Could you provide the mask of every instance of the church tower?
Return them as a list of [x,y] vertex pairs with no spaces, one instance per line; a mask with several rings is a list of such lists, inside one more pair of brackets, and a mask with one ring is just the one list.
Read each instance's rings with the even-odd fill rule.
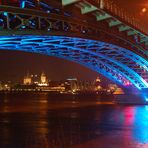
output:
[[24,85],[31,85],[32,81],[31,76],[29,73],[29,71],[25,77],[24,78],[24,82],[23,80]]
[[42,72],[40,80],[41,80],[41,84],[43,84],[47,83],[47,79],[46,76],[44,72]]

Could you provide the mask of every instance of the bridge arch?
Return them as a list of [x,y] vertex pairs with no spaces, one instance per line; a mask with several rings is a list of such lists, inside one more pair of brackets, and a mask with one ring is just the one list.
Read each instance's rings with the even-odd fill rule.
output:
[[134,85],[139,89],[148,88],[148,83],[145,79],[140,73],[144,71],[147,75],[148,71],[148,61],[137,55],[131,51],[112,44],[107,43],[100,41],[78,38],[62,36],[44,36],[30,35],[18,36],[3,36],[0,40],[1,45],[0,49],[17,50],[38,53],[58,57],[73,61],[85,66],[103,75],[111,80],[116,82],[125,86],[128,85]]
[[[0,42],[1,44],[0,49],[19,50],[29,52],[34,52],[67,59],[78,63],[98,72],[112,80],[124,85],[130,85],[132,84],[139,89],[148,88],[148,53],[146,48],[147,43],[143,45],[147,40],[147,36],[134,28],[128,24],[130,26],[127,26],[124,21],[123,23],[117,18],[112,17],[111,14],[108,14],[109,11],[105,12],[105,10],[102,11],[103,8],[94,7],[95,2],[94,4],[88,0],[84,1],[85,10],[88,10],[88,8],[95,8],[97,12],[95,14],[97,19],[100,19],[99,16],[105,17],[106,16],[110,18],[109,24],[108,28],[105,24],[102,28],[102,23],[93,21],[93,23],[86,19],[80,20],[66,11],[54,8],[51,9],[52,6],[46,1],[35,1],[38,3],[29,3],[22,0],[20,4],[16,3],[14,7],[8,4],[8,6],[4,5],[0,5]],[[116,29],[111,29],[109,26],[111,26]],[[78,2],[79,4],[79,0],[75,0],[74,2]],[[70,3],[72,1],[66,1]],[[38,10],[38,6],[40,7]]]

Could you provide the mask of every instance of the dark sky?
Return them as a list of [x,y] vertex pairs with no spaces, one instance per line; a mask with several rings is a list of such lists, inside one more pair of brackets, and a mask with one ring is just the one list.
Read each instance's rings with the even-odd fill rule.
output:
[[[75,63],[71,62],[65,60],[47,56],[36,54],[20,52],[12,51],[0,51],[0,81],[3,80],[17,80],[17,81],[21,80],[26,72],[28,71],[31,73],[38,74],[43,71],[46,73],[51,80],[55,79],[59,80],[60,79],[64,79],[68,77],[76,77],[80,79],[85,79],[92,80],[96,78],[99,74],[88,69],[82,66]],[[148,8],[147,2],[148,5],[148,2],[148,0],[113,0],[116,2],[120,5],[124,7],[126,10],[131,12],[138,16],[142,8],[144,7]]]
[[63,59],[56,58],[38,54],[29,53],[17,51],[7,51],[1,50],[0,53],[0,80],[15,80],[20,81],[27,72],[34,74],[39,74],[43,71],[47,74],[48,78],[52,80],[60,80],[65,79],[69,77],[76,77],[80,79],[86,80],[86,79],[90,80],[94,80],[98,75],[97,73],[90,70],[89,69],[82,66],[73,62],[68,61]]

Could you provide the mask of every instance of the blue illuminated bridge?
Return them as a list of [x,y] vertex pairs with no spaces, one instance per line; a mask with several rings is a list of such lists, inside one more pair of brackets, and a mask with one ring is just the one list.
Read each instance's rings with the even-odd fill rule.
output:
[[142,91],[148,92],[148,31],[142,23],[112,2],[111,0],[6,0],[0,0],[0,49],[5,50],[15,50],[22,51],[45,54],[46,55],[58,57],[73,61],[85,66],[103,75],[111,80],[128,87],[133,86],[139,90]]

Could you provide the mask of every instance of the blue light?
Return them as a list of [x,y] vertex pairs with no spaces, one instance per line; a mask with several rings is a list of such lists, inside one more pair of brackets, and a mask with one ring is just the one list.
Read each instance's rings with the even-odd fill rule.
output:
[[25,1],[23,0],[21,3],[21,8],[25,8]]
[[22,25],[21,28],[25,29],[27,27],[24,25]]
[[4,20],[2,19],[0,19],[0,23],[4,22]]
[[48,13],[50,13],[50,10],[45,11]]
[[146,105],[145,108],[146,111],[148,111],[148,105]]
[[[148,110],[147,106],[138,106],[140,107],[135,107],[135,119],[133,127],[133,136],[135,140],[141,143],[148,143],[148,131],[147,133],[148,125]],[[145,146],[147,147],[146,144]]]
[[8,13],[6,12],[3,13],[4,16],[8,16]]

